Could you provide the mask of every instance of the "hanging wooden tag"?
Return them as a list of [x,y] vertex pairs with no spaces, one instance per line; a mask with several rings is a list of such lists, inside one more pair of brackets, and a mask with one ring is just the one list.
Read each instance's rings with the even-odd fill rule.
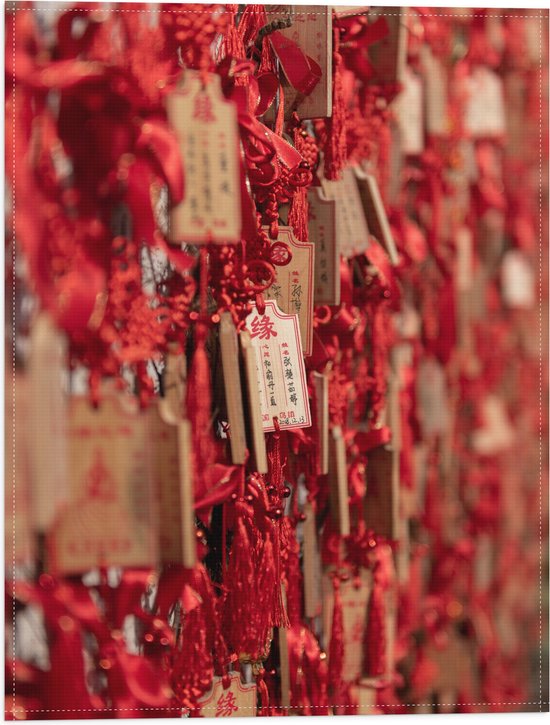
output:
[[447,101],[448,93],[446,72],[441,60],[434,55],[429,45],[423,44],[420,49],[420,58],[423,71],[422,75],[425,85],[425,92],[426,112],[425,117],[426,129],[429,134],[436,136],[445,136],[449,131],[450,122],[447,110]]
[[196,541],[194,517],[194,499],[192,451],[191,424],[189,420],[181,420],[177,426],[179,469],[180,499],[180,515],[182,538],[182,558],[184,567],[193,568],[196,563]]
[[500,137],[506,133],[506,119],[503,88],[503,81],[495,72],[488,68],[476,65],[472,70],[465,83],[468,96],[464,109],[464,119],[465,129],[473,138]]
[[369,451],[366,473],[367,487],[364,503],[365,524],[378,534],[392,540],[397,540],[399,531],[397,479],[394,468],[394,451],[388,446],[379,446]]
[[[284,712],[288,714],[290,707],[290,670],[289,655],[287,633],[287,629],[279,626],[278,631],[279,659],[280,667],[280,683],[281,707]],[[283,606],[286,611],[287,606],[286,593],[283,584],[281,581],[281,590]]]
[[309,216],[309,237],[315,245],[314,286],[314,304],[340,305],[340,252],[339,248],[336,221],[336,200],[327,198],[320,187],[316,187],[308,189]]
[[356,715],[368,715],[377,714],[377,693],[382,683],[382,678],[365,678],[360,679],[356,684],[351,685],[350,690],[350,694],[357,707]]
[[31,507],[33,527],[37,532],[46,533],[51,527],[56,515],[69,496],[69,482],[67,464],[67,435],[68,399],[63,387],[63,377],[67,362],[67,340],[55,326],[49,314],[43,312],[38,315],[31,328],[29,362],[29,396],[32,404],[29,410],[29,442],[31,489]]
[[214,677],[211,691],[198,701],[199,717],[206,718],[245,717],[256,717],[257,688],[255,684],[242,684],[240,673],[233,673],[230,678],[230,684],[226,690],[223,686],[223,678],[218,676]]
[[[465,358],[464,364],[468,365],[473,358],[475,346],[473,336],[473,327],[471,317],[471,301],[474,278],[473,253],[473,235],[469,227],[461,226],[456,232],[454,237],[456,249],[456,265],[455,269],[456,289],[457,343]],[[445,411],[448,406],[444,406]]]
[[331,451],[329,467],[329,483],[334,504],[334,508],[337,513],[337,520],[340,536],[345,537],[350,535],[350,523],[349,500],[345,443],[342,431],[340,426],[334,426],[331,432]]
[[456,267],[455,274],[457,290],[460,292],[468,292],[472,289],[473,279],[473,235],[471,229],[467,226],[461,226],[456,232],[455,236],[456,256]]
[[185,177],[185,199],[171,209],[169,236],[170,241],[178,244],[182,243],[203,244],[212,242],[222,244],[239,242],[241,235],[241,220],[239,150],[240,146],[236,107],[222,97],[220,75],[208,74],[205,85],[199,72],[186,70],[181,85],[168,96],[166,100],[168,119],[178,138]]
[[[457,635],[456,631],[451,626],[443,644],[430,642],[426,646],[425,656],[433,665],[436,680],[432,683],[432,689],[441,705],[439,705],[439,712],[453,712],[455,708],[443,709],[447,704],[457,702],[458,692],[471,692],[480,674],[475,673],[476,659],[472,640]],[[511,631],[517,631],[517,627],[511,620],[507,629]]]
[[262,420],[262,409],[260,399],[260,391],[258,381],[257,356],[248,331],[243,329],[239,335],[244,364],[247,388],[249,431],[251,442],[251,449],[253,453],[256,471],[266,474],[268,469],[264,430]]
[[387,35],[378,41],[371,44],[368,49],[369,58],[375,70],[372,82],[378,85],[380,82],[393,84],[401,81],[405,64],[407,39],[406,8],[392,7],[390,14],[386,7],[370,7],[369,12],[369,20],[373,23],[381,17],[385,18],[389,31]]
[[401,532],[399,516],[399,502],[400,440],[399,377],[393,369],[389,375],[386,407],[387,421],[392,433],[391,444],[376,447],[369,451],[367,459],[366,476],[366,493],[364,501],[365,523],[378,534],[394,541],[398,540]]
[[[290,14],[292,23],[289,28],[284,28],[279,31],[280,35],[296,43],[304,54],[317,64],[316,72],[320,72],[320,79],[309,94],[305,95],[286,82],[284,86],[285,102],[285,115],[288,119],[295,110],[302,119],[324,118],[332,116],[332,20],[331,8],[327,6],[311,5],[312,6],[294,5],[289,6],[265,5],[268,22],[286,17]],[[289,59],[289,69],[295,69],[296,65]],[[277,53],[279,48],[275,47]]]
[[354,170],[357,177],[360,194],[369,230],[378,241],[384,246],[392,264],[397,266],[399,258],[382,199],[380,193],[377,180],[374,175],[365,172],[356,166]]
[[[342,671],[344,682],[356,681],[361,676],[363,671],[365,630],[367,621],[368,605],[373,585],[372,572],[364,568],[360,568],[357,578],[350,571],[348,580],[340,581],[340,595],[342,604],[344,657]],[[330,645],[334,599],[334,593],[329,569],[323,574],[323,628],[325,648],[329,651]]]
[[223,312],[220,318],[220,335],[219,333],[224,383],[224,388],[228,419],[232,463],[239,465],[245,464],[246,459],[246,438],[240,374],[238,343],[236,329],[231,316],[229,312]]
[[112,395],[103,399],[98,409],[92,408],[87,397],[73,397],[70,402],[68,427],[70,500],[52,527],[50,540],[51,570],[63,575],[78,574],[93,568],[110,566],[153,567],[157,565],[157,518],[151,471],[151,453],[147,415],[133,407],[134,400],[127,395]]
[[184,413],[183,409],[185,398],[186,368],[186,360],[185,355],[169,352],[166,358],[166,365],[163,375],[163,396],[159,398],[158,406],[159,412],[164,421],[171,425],[176,425],[182,417]]
[[502,260],[501,273],[501,285],[503,301],[510,308],[527,310],[534,309],[536,302],[536,277],[534,269],[525,253],[518,249],[511,249],[506,252]]
[[249,332],[251,344],[256,354],[257,384],[259,394],[263,428],[264,432],[275,430],[273,419],[277,417],[281,429],[291,429],[311,426],[311,418],[304,362],[302,353],[300,332],[297,315],[284,315],[273,300],[266,300],[265,311],[262,316],[255,307],[246,320],[246,326]]
[[313,619],[321,614],[321,594],[320,590],[321,580],[320,558],[318,549],[315,516],[313,506],[310,502],[306,502],[303,511],[305,518],[303,525],[303,551],[304,602],[305,618]]
[[320,469],[320,475],[326,475],[329,471],[329,428],[328,379],[327,375],[314,371],[312,375],[315,389],[315,398],[317,421],[319,451]]
[[36,555],[36,541],[33,536],[31,508],[32,497],[30,463],[31,455],[29,423],[32,407],[36,403],[30,396],[30,381],[28,375],[18,373],[12,378],[13,371],[6,364],[4,383],[5,399],[4,435],[5,451],[4,468],[5,556],[6,567],[11,567],[13,563],[27,566],[32,563]]
[[359,15],[366,15],[371,7],[367,6],[352,6],[338,5],[333,7],[334,13],[338,18],[342,18],[351,17]]
[[328,199],[333,199],[336,203],[336,216],[337,246],[341,255],[347,258],[361,254],[369,247],[369,232],[357,183],[356,177],[353,170],[349,167],[343,171],[339,180],[333,181],[323,179],[322,184],[325,195]]
[[404,155],[420,155],[424,149],[424,109],[423,88],[421,78],[407,65],[403,71],[402,87],[401,91],[391,106],[395,114],[399,130],[400,150]]
[[273,241],[273,246],[280,245],[288,245],[292,256],[289,262],[275,267],[276,273],[276,280],[264,293],[265,298],[274,300],[282,312],[289,314],[296,314],[298,318],[304,355],[308,356],[312,353],[313,333],[313,298],[314,276],[314,244],[309,242],[302,242],[296,239],[290,227],[280,227],[277,241]]
[[166,422],[159,405],[157,410],[154,405],[149,412],[149,434],[152,452],[152,462],[154,489],[158,502],[159,530],[159,551],[162,564],[183,564],[183,551],[180,478],[177,425]]
[[397,618],[398,596],[396,581],[396,573],[392,555],[390,551],[389,558],[392,571],[390,577],[393,583],[388,588],[384,594],[386,619],[385,624],[386,646],[386,668],[385,677],[389,680],[393,679],[395,666],[395,655],[397,631]]
[[495,455],[511,447],[515,439],[514,428],[503,400],[495,394],[486,394],[478,403],[479,412],[482,422],[481,427],[476,427],[471,433],[471,447],[477,454],[489,456]]

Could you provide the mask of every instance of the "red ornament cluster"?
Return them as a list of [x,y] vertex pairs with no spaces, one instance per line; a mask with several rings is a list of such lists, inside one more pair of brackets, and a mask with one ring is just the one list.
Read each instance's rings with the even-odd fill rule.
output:
[[[12,224],[8,236],[12,369],[15,417],[33,416],[33,400],[22,400],[31,374],[35,318],[45,314],[65,343],[66,397],[82,389],[98,412],[113,390],[148,415],[177,396],[175,419],[189,421],[188,438],[178,438],[180,467],[192,482],[190,518],[177,524],[194,564],[162,560],[163,520],[154,531],[159,558],[151,567],[105,565],[100,555],[92,571],[58,572],[51,549],[57,518],[46,528],[34,518],[26,497],[35,495],[42,477],[22,472],[20,426],[7,471],[7,559],[8,630],[6,711],[14,719],[205,716],[209,692],[220,692],[219,715],[333,714],[519,710],[548,708],[529,676],[529,663],[539,645],[539,527],[547,469],[542,451],[548,421],[539,397],[547,382],[538,334],[545,309],[546,213],[546,120],[540,95],[548,82],[547,47],[532,47],[548,17],[525,11],[428,9],[320,8],[302,12],[329,14],[328,80],[293,32],[293,13],[261,6],[125,3],[107,10],[98,2],[73,6],[46,16],[28,2],[6,14],[6,163]],[[253,308],[262,315],[281,274],[295,259],[278,232],[287,225],[300,243],[320,243],[311,233],[310,192],[334,190],[337,240],[347,245],[343,177],[351,168],[369,231],[361,252],[336,257],[340,304],[314,304],[312,354],[304,359],[313,425],[264,432],[266,465],[260,465],[242,362],[229,374],[220,355],[221,319],[227,313],[240,341]],[[191,193],[177,133],[168,120],[165,100],[191,71],[206,85],[217,75],[224,101],[235,110],[239,166],[235,211],[242,225],[237,244],[173,244],[169,213]],[[227,376],[231,374],[242,396],[245,455],[236,461]],[[302,117],[300,105],[326,80],[333,98],[325,118]],[[158,460],[151,479],[162,488],[167,469]],[[364,174],[375,180],[380,196],[366,198]],[[170,378],[174,360],[183,379]]]

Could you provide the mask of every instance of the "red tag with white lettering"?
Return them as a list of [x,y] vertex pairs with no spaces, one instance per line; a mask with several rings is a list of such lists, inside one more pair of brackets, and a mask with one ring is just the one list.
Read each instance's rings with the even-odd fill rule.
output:
[[303,428],[311,425],[311,417],[299,325],[297,315],[287,315],[281,312],[274,301],[268,299],[265,304],[265,311],[263,316],[255,307],[247,318],[246,324],[256,356],[262,423],[264,432],[275,430],[273,419],[277,417],[280,428]]

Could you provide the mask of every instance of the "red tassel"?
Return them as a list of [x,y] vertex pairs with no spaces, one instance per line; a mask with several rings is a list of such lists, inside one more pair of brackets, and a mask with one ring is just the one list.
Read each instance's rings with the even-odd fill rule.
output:
[[267,22],[265,6],[258,4],[250,4],[244,6],[238,28],[239,34],[241,36],[245,49],[248,49],[251,44],[255,42],[260,30]]
[[180,598],[181,625],[177,642],[177,648],[172,658],[171,679],[172,688],[182,708],[195,709],[199,697],[210,688],[214,672],[214,660],[213,653],[220,644],[218,617],[216,611],[216,597],[206,571],[200,565],[192,570],[184,570]]
[[347,158],[346,127],[346,113],[342,72],[343,59],[339,51],[340,39],[340,29],[335,26],[334,31],[333,74],[333,105],[331,118],[327,120],[326,126],[327,130],[327,141],[325,149],[325,161],[324,165],[325,177],[332,180],[338,178]]
[[258,692],[260,699],[260,708],[263,712],[260,714],[268,714],[269,704],[269,693],[264,677],[265,670],[261,669],[256,676],[256,683]]
[[[268,475],[269,484],[273,491],[270,502],[273,509],[278,509],[282,512],[284,508],[284,477],[283,472],[287,465],[287,455],[282,461],[281,452],[281,432],[279,426],[278,419],[274,418],[276,431],[268,435],[267,443]],[[282,535],[286,532],[281,519],[273,521],[273,546],[274,564],[277,586],[274,615],[277,626],[288,627],[289,623],[282,598],[282,590],[280,584],[282,580],[281,561],[281,545]]]
[[261,55],[258,70],[258,75],[268,72],[276,73],[276,69],[271,44],[268,37],[264,36],[262,40]]
[[[196,346],[187,382],[186,397],[186,412],[192,424],[192,433],[196,480],[199,481],[201,476],[214,461],[215,453],[215,448],[211,433],[212,401],[210,371],[210,366],[206,350],[206,341],[207,329],[204,323],[198,321],[195,330],[195,338]],[[207,311],[207,280],[208,276],[207,261],[207,250],[203,247],[200,254],[200,306],[203,319]]]
[[343,630],[343,612],[340,591],[340,581],[337,576],[333,576],[334,603],[333,608],[331,634],[329,652],[329,670],[328,677],[329,685],[332,691],[332,700],[337,704],[343,703],[343,694],[344,686],[342,678],[343,670],[344,653]]
[[365,669],[368,676],[375,677],[383,675],[386,667],[386,658],[385,653],[386,647],[385,624],[385,612],[384,593],[381,586],[375,581],[373,591],[370,599],[366,635]]
[[297,626],[301,622],[302,604],[302,591],[303,579],[300,564],[300,545],[297,539],[295,527],[291,524],[291,517],[285,516],[281,523],[281,566],[285,584],[287,605],[286,607],[288,619],[292,626]]
[[272,627],[287,626],[286,616],[282,607],[280,586],[281,584],[277,561],[276,540],[278,533],[270,519],[264,531],[256,527],[254,510],[243,500],[235,502],[236,518],[232,548],[227,573],[226,585],[228,589],[224,604],[224,621],[228,644],[245,661],[258,661],[267,658]]
[[210,366],[205,346],[206,329],[199,323],[196,328],[196,346],[187,382],[186,407],[187,414],[192,424],[193,449],[195,453],[195,459],[197,479],[213,461],[215,451],[213,441],[211,437],[211,391]]
[[365,636],[365,671],[368,676],[375,677],[384,675],[386,671],[386,616],[385,595],[392,582],[392,554],[389,546],[379,546],[376,550],[376,562],[374,570],[374,585],[369,604],[368,618]]
[[[308,227],[308,220],[309,206],[307,196],[307,186],[304,185],[297,188],[292,199],[288,219],[288,224],[292,227],[294,234],[298,240],[305,242],[309,242]],[[301,127],[298,117],[295,113],[292,118],[295,124],[294,131],[294,146],[304,159],[307,159],[309,148],[306,140],[307,134]]]
[[224,57],[243,59],[246,57],[246,53],[243,41],[243,32],[244,28],[237,29],[235,20],[238,12],[238,5],[232,5],[226,5],[227,13],[231,14],[231,20],[229,21],[227,34],[224,38],[223,47],[222,45]]

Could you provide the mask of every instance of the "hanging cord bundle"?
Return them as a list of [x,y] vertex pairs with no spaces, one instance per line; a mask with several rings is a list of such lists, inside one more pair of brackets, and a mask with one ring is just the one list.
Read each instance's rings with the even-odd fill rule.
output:
[[[169,659],[171,683],[172,688],[180,706],[186,709],[194,709],[200,696],[210,687],[214,673],[215,653],[220,660],[220,649],[222,645],[219,629],[219,620],[216,605],[216,598],[208,575],[202,565],[198,565],[193,569],[183,569],[178,577],[179,594],[176,607],[176,616],[180,617],[176,625],[176,645]],[[165,588],[165,580],[161,579],[158,592],[165,596],[160,587]],[[159,614],[166,616],[165,606],[161,603]],[[168,580],[166,589],[170,589]]]
[[207,308],[207,250],[204,246],[200,251],[199,269],[200,279],[200,313],[194,313],[197,320],[195,328],[195,349],[190,369],[187,387],[186,411],[192,424],[192,434],[196,481],[200,481],[209,466],[213,463],[215,454],[214,442],[211,434],[212,404],[212,398],[210,372],[210,365],[206,349],[207,328],[206,324]]
[[392,582],[392,554],[389,545],[380,544],[375,548],[374,585],[369,604],[367,626],[365,632],[365,670],[368,676],[377,677],[385,674],[387,669],[386,652],[387,639],[386,634],[386,593]]
[[338,179],[347,158],[346,127],[346,111],[343,80],[343,60],[340,50],[340,29],[335,23],[333,37],[334,41],[333,60],[333,101],[332,114],[326,123],[326,136],[324,169],[326,178],[331,180]]
[[282,598],[281,577],[281,541],[283,533],[282,521],[284,516],[284,501],[290,494],[290,488],[285,485],[283,470],[286,465],[286,459],[283,464],[281,453],[281,432],[277,418],[274,417],[275,431],[269,435],[267,443],[268,473],[269,486],[268,491],[271,501],[271,507],[270,514],[273,524],[274,551],[276,579],[276,595],[274,616],[277,626],[288,627],[289,625]]
[[224,57],[243,59],[247,56],[243,41],[243,28],[237,27],[236,21],[239,9],[237,4],[226,5],[227,12],[230,18],[228,24],[227,31],[223,38],[220,55]]
[[[233,531],[233,539],[225,583],[226,593],[224,604],[224,630],[229,647],[237,654],[242,662],[255,662],[262,661],[268,656],[273,627],[280,624],[277,614],[278,589],[280,585],[276,575],[277,571],[274,553],[274,532],[272,522],[252,505],[249,499],[255,499],[254,493],[248,493],[246,497],[238,497],[234,505],[235,521]],[[262,486],[261,482],[257,481],[257,494]]]
[[334,598],[328,664],[328,681],[332,699],[335,706],[344,704],[345,694],[345,687],[343,679],[344,653],[344,637],[343,610],[340,589],[341,582],[337,572],[333,572],[332,577],[332,582]]
[[280,553],[281,519],[283,512],[281,501],[286,491],[283,480],[280,459],[280,443],[278,430],[268,445],[268,458],[270,466],[269,486],[259,474],[250,475],[246,486],[242,483],[240,496],[234,493],[234,530],[232,548],[225,583],[227,592],[224,604],[224,618],[228,644],[239,656],[241,661],[261,662],[268,656],[273,627],[288,627],[288,621],[282,601]]
[[[310,172],[310,178],[309,183],[298,186],[292,198],[288,218],[288,223],[292,228],[296,238],[303,242],[309,242],[308,227],[308,220],[309,206],[307,196],[307,190],[312,178]],[[316,159],[316,145],[314,140],[303,127],[297,114],[293,113],[291,125],[293,129],[294,145],[296,149],[304,159],[301,165],[304,171],[311,171]]]

